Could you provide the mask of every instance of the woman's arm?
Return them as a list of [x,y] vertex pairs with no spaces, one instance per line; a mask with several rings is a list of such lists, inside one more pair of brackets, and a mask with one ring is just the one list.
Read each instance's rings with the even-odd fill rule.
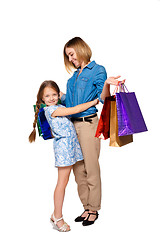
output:
[[96,99],[95,100],[85,103],[78,105],[74,107],[66,108],[59,107],[53,112],[51,116],[53,117],[60,116],[66,116],[79,113],[84,111],[89,108],[99,103],[99,101],[100,100]]
[[[122,76],[118,76],[116,77],[110,77],[105,81],[103,89],[101,95],[101,97],[104,101],[105,99],[105,98],[110,96],[110,85],[113,85],[117,86],[119,82],[120,81],[116,80]],[[126,81],[124,80],[122,81],[120,82],[123,83]]]
[[108,80],[106,80],[103,87],[101,95],[101,99],[104,100],[105,100],[106,97],[110,96],[110,83],[109,85],[106,81]]

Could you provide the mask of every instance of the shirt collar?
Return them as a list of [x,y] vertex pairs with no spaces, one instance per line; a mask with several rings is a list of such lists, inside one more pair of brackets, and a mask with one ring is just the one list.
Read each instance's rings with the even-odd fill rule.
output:
[[[95,65],[96,63],[97,62],[93,61],[91,62],[87,65],[83,68],[85,68],[92,69]],[[80,66],[78,69],[78,73],[80,70]]]
[[90,69],[91,69],[95,66],[96,62],[94,61],[93,61],[89,63],[86,67]]

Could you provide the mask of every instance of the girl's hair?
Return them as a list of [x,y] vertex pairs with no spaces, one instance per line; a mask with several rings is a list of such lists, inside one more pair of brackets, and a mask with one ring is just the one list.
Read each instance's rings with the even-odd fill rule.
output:
[[33,130],[29,136],[29,141],[31,144],[34,140],[35,142],[36,136],[36,127],[40,106],[43,102],[44,105],[44,101],[42,100],[43,96],[43,94],[45,87],[50,87],[54,89],[58,94],[60,97],[60,90],[58,86],[54,81],[50,80],[47,80],[43,82],[40,87],[37,95],[36,107],[35,118],[33,124]]
[[68,73],[70,73],[73,68],[75,69],[76,68],[73,63],[69,61],[69,57],[67,55],[65,50],[69,47],[70,48],[74,48],[75,51],[77,55],[78,61],[84,61],[85,65],[86,64],[90,61],[92,54],[92,52],[90,48],[86,42],[84,41],[79,37],[75,37],[70,40],[65,44],[63,52],[64,57],[64,61],[65,67]]

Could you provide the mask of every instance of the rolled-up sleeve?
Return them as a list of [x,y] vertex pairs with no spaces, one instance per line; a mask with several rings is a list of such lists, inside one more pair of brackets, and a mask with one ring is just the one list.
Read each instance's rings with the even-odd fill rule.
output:
[[104,67],[102,66],[98,66],[98,70],[97,68],[96,71],[94,79],[94,85],[96,86],[97,90],[97,94],[99,101],[103,104],[104,104],[104,100],[101,99],[101,94],[103,89],[104,83],[107,78],[107,73]]
[[63,94],[61,98],[61,104],[65,106],[66,106],[66,94]]

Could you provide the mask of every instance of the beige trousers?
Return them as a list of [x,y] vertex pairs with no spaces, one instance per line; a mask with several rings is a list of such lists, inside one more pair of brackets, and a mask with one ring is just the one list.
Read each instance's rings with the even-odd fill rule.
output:
[[81,201],[84,207],[84,209],[88,209],[94,211],[99,210],[101,207],[101,186],[100,169],[98,160],[100,152],[100,139],[96,138],[95,135],[98,123],[98,117],[94,117],[93,119],[92,117],[92,123],[88,122],[81,122],[75,121],[74,124],[78,137],[81,147],[84,159],[84,161],[80,161],[76,163],[73,167],[73,170],[75,177],[76,182],[78,186],[78,193]]

